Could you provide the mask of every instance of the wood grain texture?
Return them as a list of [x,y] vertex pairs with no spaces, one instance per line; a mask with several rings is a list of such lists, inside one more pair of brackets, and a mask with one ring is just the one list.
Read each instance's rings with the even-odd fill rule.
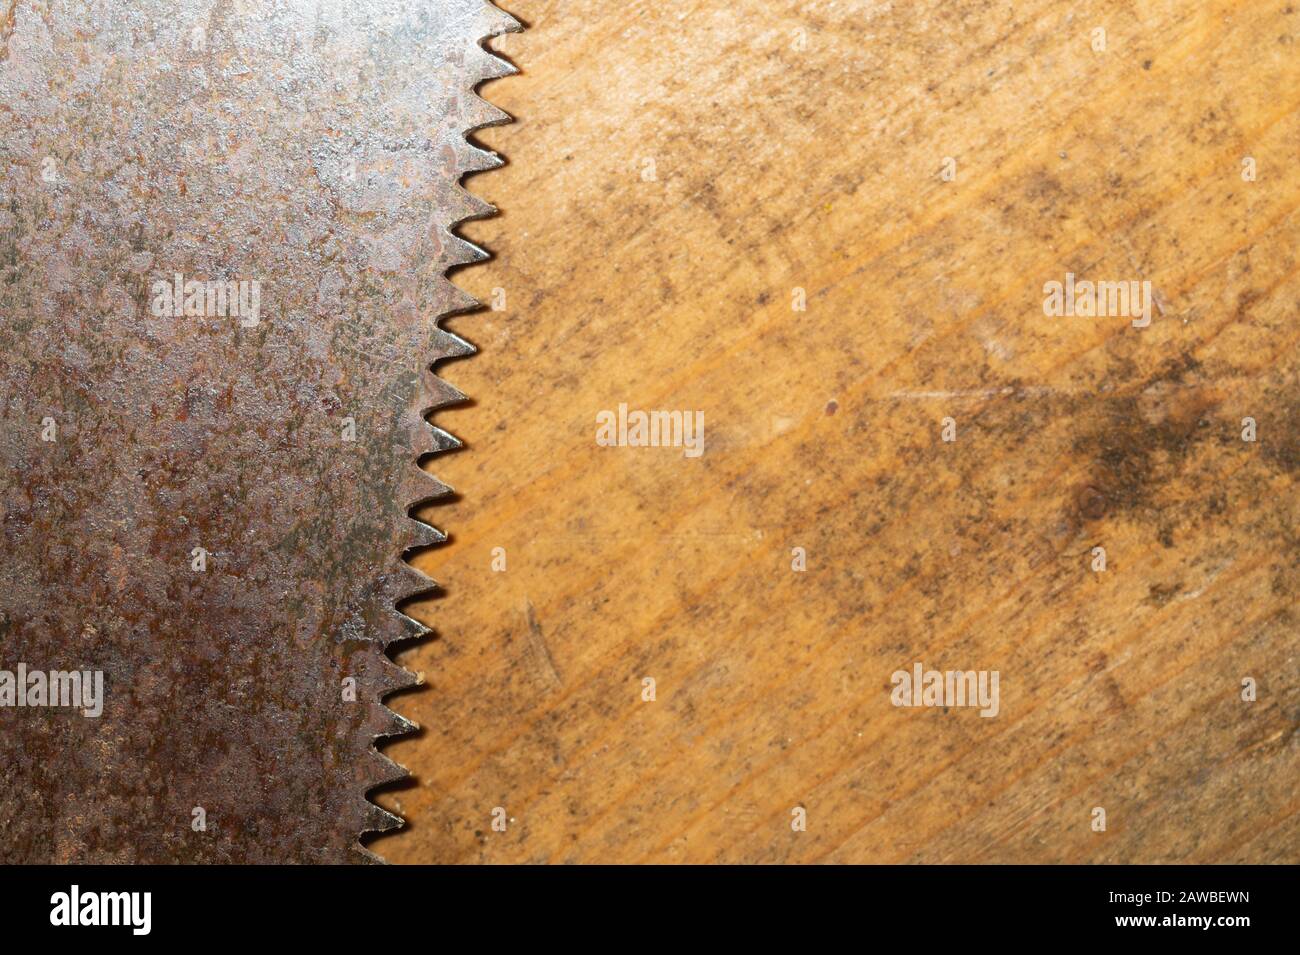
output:
[[[471,184],[503,213],[465,231],[497,256],[456,279],[485,300],[504,288],[507,306],[451,322],[482,354],[442,370],[474,403],[438,416],[468,447],[434,465],[460,498],[429,513],[453,538],[418,562],[446,591],[417,610],[439,633],[401,658],[429,682],[394,705],[424,730],[387,750],[417,781],[381,798],[410,824],[373,847],[394,862],[1300,862],[1297,619],[1298,310],[1300,13],[1292,2],[788,2],[522,0],[505,6],[530,28],[497,44],[524,72],[485,89],[518,122],[480,137],[511,163]],[[919,661],[932,668],[1000,671],[1000,713],[891,706],[891,673]],[[1095,280],[1150,280],[1158,307],[1147,329],[1121,318],[1045,317],[1042,286],[1069,273]],[[596,446],[596,412],[629,407],[704,411],[706,452]],[[791,831],[791,808],[806,808],[807,832]],[[791,570],[792,548],[806,548],[807,571]],[[1241,700],[1243,677],[1258,681],[1257,701]],[[1106,808],[1107,831],[1092,831],[1092,808]],[[491,829],[494,806],[511,818],[505,833]],[[955,419],[957,441],[940,440],[942,418]],[[1090,569],[1095,546],[1107,550],[1106,572]],[[1106,52],[1091,49],[1093,27],[1107,30]],[[656,701],[641,700],[643,677],[657,680]],[[1246,416],[1258,422],[1258,441],[1240,438]],[[495,547],[507,552],[506,572],[490,569]],[[1242,180],[1243,157],[1256,160],[1257,180]]]

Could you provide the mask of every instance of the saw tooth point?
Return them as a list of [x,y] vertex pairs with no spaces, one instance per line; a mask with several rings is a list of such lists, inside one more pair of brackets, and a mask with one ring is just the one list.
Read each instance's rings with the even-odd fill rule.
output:
[[428,425],[435,438],[435,451],[447,451],[457,449],[463,447],[462,442],[453,435],[438,427],[433,425]]

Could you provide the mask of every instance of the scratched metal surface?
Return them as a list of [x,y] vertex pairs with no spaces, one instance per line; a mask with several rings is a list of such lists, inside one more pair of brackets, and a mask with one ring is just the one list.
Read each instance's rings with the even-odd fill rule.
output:
[[[382,653],[388,642],[420,632],[393,604],[429,586],[401,560],[403,550],[436,542],[437,533],[407,517],[407,507],[442,490],[416,462],[454,440],[427,425],[423,413],[460,397],[427,369],[434,360],[466,353],[468,346],[436,327],[437,317],[473,304],[446,281],[444,269],[480,256],[447,227],[489,210],[457,185],[461,175],[496,162],[464,141],[463,131],[505,118],[471,92],[477,82],[508,70],[478,43],[514,23],[483,0],[287,3],[270,0],[146,0],[132,4],[8,1],[0,6],[0,418],[0,668],[103,670],[106,689],[102,716],[92,719],[64,709],[0,707],[0,860],[11,861],[337,861],[373,858],[358,846],[358,833],[397,824],[365,799],[367,790],[402,773],[372,749],[373,738],[408,727],[378,702],[384,693],[413,681]],[[259,315],[155,315],[156,281],[259,281]],[[357,703],[343,699],[344,678],[357,679]],[[193,549],[207,551],[206,571],[193,570]],[[206,813],[206,830],[194,829],[195,807]]]

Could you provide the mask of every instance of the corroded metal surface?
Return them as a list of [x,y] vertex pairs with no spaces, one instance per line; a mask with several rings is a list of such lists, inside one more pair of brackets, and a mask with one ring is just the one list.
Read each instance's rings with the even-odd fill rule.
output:
[[50,705],[0,705],[0,859],[7,861],[341,861],[367,858],[357,835],[398,822],[365,799],[367,790],[403,772],[372,749],[373,738],[407,729],[378,699],[414,679],[389,661],[382,648],[421,630],[394,605],[430,586],[400,556],[441,536],[407,516],[408,507],[445,490],[416,466],[420,457],[455,443],[423,416],[461,397],[428,370],[432,362],[470,350],[435,321],[475,303],[445,280],[445,269],[482,256],[448,231],[454,222],[490,211],[457,184],[463,174],[498,162],[465,142],[464,132],[506,118],[471,92],[479,81],[511,71],[479,43],[515,23],[483,0],[332,0],[302,5],[264,0],[148,0],[128,4],[0,2],[0,489],[0,669],[102,671],[103,714]]

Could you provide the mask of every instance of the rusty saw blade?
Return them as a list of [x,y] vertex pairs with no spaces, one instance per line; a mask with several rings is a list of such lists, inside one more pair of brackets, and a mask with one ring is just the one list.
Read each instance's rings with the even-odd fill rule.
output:
[[405,773],[373,748],[376,739],[411,729],[380,700],[415,679],[386,656],[387,646],[425,631],[397,608],[432,585],[403,559],[443,538],[409,512],[446,491],[418,465],[457,440],[426,422],[428,413],[464,397],[432,373],[434,363],[472,350],[437,321],[478,304],[446,280],[446,270],[485,255],[450,231],[456,223],[492,211],[460,186],[462,175],[500,164],[464,134],[508,118],[474,93],[480,82],[513,72],[483,41],[519,25],[485,0],[135,0],[0,0],[0,527],[0,859],[7,862],[324,862],[374,859],[358,836],[401,823],[367,800],[368,791]]

